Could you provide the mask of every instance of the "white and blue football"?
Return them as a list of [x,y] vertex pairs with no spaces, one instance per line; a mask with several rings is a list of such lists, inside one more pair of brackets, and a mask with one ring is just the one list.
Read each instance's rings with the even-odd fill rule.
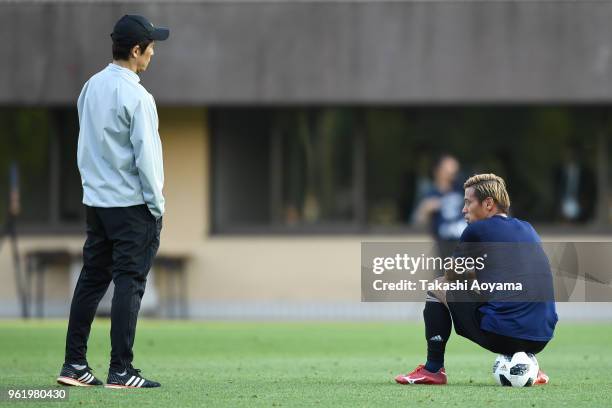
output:
[[532,386],[537,377],[539,369],[539,365],[534,355],[530,353],[518,352],[511,356],[499,354],[493,365],[493,375],[498,384],[503,386],[522,387]]

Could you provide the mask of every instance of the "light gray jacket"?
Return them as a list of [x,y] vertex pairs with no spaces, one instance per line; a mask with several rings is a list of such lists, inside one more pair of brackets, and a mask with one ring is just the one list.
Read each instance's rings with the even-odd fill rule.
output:
[[95,207],[124,207],[142,204],[146,204],[154,217],[159,218],[164,214],[165,202],[162,192],[164,180],[162,148],[158,130],[158,118],[154,99],[140,83],[138,75],[130,70],[111,63],[105,69],[91,77],[83,87],[77,103],[80,127],[77,156],[83,189],[83,204]]

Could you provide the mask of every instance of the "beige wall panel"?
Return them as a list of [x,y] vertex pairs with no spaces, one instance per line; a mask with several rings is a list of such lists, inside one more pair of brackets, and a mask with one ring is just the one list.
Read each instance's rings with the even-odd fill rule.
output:
[[159,110],[160,134],[163,144],[165,177],[164,194],[166,201],[166,210],[162,235],[162,249],[180,252],[182,248],[186,248],[201,240],[205,233],[207,221],[206,216],[208,212],[207,187],[209,179],[207,165],[208,160],[207,143],[208,139],[205,112],[203,108],[167,108]]

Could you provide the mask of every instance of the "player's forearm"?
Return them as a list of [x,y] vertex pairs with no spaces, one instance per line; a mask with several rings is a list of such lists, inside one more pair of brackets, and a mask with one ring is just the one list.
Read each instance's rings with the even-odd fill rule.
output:
[[426,224],[428,220],[430,215],[427,211],[423,204],[421,204],[417,209],[413,217],[413,224],[416,225],[424,225]]

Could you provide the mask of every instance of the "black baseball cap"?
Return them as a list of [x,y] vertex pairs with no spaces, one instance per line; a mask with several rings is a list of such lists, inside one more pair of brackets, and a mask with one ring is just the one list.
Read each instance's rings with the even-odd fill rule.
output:
[[166,40],[169,36],[169,29],[167,28],[154,26],[149,20],[142,16],[138,15],[125,15],[117,21],[111,34],[112,42],[134,44],[148,40],[161,41]]

